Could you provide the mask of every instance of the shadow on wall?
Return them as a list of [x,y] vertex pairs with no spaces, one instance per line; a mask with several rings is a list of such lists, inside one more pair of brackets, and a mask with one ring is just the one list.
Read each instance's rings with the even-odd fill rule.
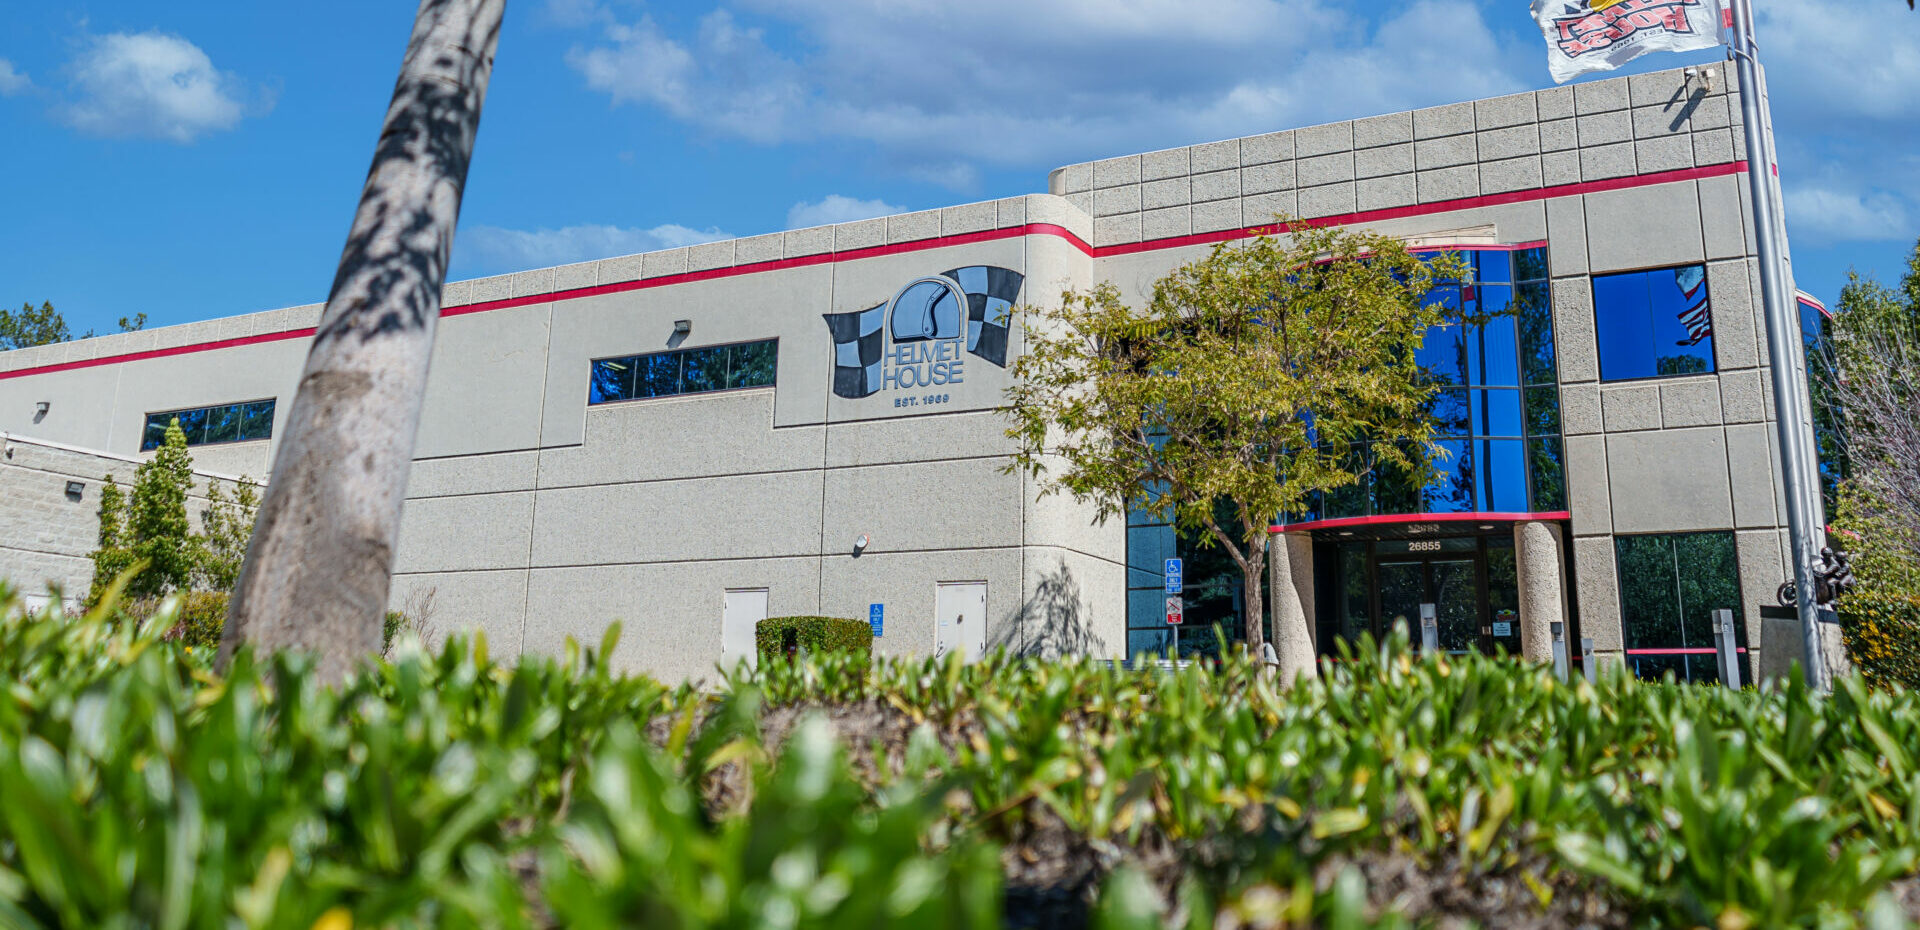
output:
[[1081,587],[1062,559],[1052,570],[1042,574],[1031,597],[1014,612],[1007,622],[999,625],[1000,631],[989,644],[989,648],[1004,648],[1013,654],[1032,657],[1053,658],[1065,655],[1088,655],[1105,651],[1106,643],[1093,631],[1091,606],[1082,595]]

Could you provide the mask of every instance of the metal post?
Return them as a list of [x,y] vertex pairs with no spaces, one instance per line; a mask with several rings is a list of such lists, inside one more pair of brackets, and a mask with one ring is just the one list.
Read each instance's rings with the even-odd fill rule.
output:
[[1820,545],[1813,534],[1819,529],[1815,512],[1819,495],[1817,480],[1809,487],[1815,457],[1805,383],[1796,383],[1797,314],[1786,290],[1782,264],[1781,212],[1772,178],[1774,165],[1763,105],[1750,0],[1732,0],[1735,13],[1735,33],[1732,54],[1738,74],[1758,259],[1776,410],[1776,427],[1786,494],[1797,612],[1802,632],[1804,671],[1808,685],[1818,691],[1830,690],[1818,624],[1813,566]]
[[1716,656],[1721,680],[1727,687],[1737,689],[1742,688],[1737,647],[1737,637],[1732,609],[1719,609],[1712,612]]
[[1589,683],[1595,682],[1597,677],[1594,642],[1591,637],[1582,637],[1581,642],[1581,650],[1583,673]]
[[1564,682],[1569,680],[1569,661],[1568,646],[1565,635],[1565,621],[1554,621],[1550,624],[1552,645],[1552,654],[1555,674],[1558,679]]
[[1437,654],[1439,649],[1436,608],[1434,604],[1423,602],[1420,606],[1420,617],[1423,654],[1430,656]]

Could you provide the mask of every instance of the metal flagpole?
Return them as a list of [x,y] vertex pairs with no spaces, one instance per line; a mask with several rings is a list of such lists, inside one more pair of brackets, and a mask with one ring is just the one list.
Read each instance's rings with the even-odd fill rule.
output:
[[1787,501],[1790,547],[1803,649],[1803,673],[1809,686],[1818,691],[1830,690],[1820,634],[1814,569],[1819,547],[1815,534],[1823,531],[1817,515],[1819,489],[1814,474],[1815,451],[1806,384],[1796,380],[1799,330],[1795,302],[1787,292],[1783,264],[1783,216],[1772,174],[1775,165],[1758,64],[1751,0],[1730,0],[1735,14],[1732,53],[1738,75],[1759,270],[1776,412],[1776,428]]

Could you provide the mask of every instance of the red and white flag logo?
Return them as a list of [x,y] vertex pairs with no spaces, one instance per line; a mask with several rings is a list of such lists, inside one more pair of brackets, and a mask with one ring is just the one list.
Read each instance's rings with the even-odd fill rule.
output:
[[1720,45],[1725,19],[1721,0],[1534,0],[1532,10],[1547,42],[1550,72],[1557,84],[1589,71],[1614,69],[1643,54],[1659,51],[1684,51]]

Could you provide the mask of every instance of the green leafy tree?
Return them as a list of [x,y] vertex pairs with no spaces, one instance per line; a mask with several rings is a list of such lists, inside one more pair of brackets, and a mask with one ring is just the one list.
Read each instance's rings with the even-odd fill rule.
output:
[[[0,309],[0,350],[32,347],[68,341],[73,338],[71,331],[63,316],[56,311],[49,300],[36,309],[26,302],[18,313]],[[120,332],[133,332],[144,328],[147,318],[145,313],[138,313],[131,317],[121,317],[117,322]],[[79,338],[91,338],[96,334],[90,329]]]
[[205,590],[230,592],[237,581],[256,518],[259,504],[258,485],[243,476],[229,497],[217,481],[208,488],[208,506],[201,514],[202,531],[198,539],[196,586]]
[[1270,524],[1277,515],[1303,511],[1316,493],[1356,485],[1372,468],[1386,467],[1423,482],[1433,455],[1432,383],[1412,359],[1430,327],[1443,322],[1446,310],[1422,301],[1433,282],[1465,273],[1456,255],[1425,263],[1394,238],[1369,233],[1303,225],[1288,236],[1227,243],[1159,280],[1145,306],[1129,307],[1111,283],[1063,294],[1060,307],[1027,312],[1025,353],[1015,365],[1016,385],[1008,392],[1009,435],[1019,446],[1012,466],[1043,478],[1043,494],[1063,491],[1095,506],[1102,521],[1139,507],[1221,548],[1242,571],[1248,646],[1264,642],[1262,585]]
[[170,425],[152,459],[137,467],[130,491],[124,496],[110,474],[103,488],[100,509],[100,548],[94,553],[95,575],[90,599],[96,601],[121,570],[144,559],[148,565],[127,584],[126,595],[132,598],[153,597],[177,590],[190,589],[205,560],[206,542],[192,533],[185,504],[193,481],[192,462],[177,420]]

